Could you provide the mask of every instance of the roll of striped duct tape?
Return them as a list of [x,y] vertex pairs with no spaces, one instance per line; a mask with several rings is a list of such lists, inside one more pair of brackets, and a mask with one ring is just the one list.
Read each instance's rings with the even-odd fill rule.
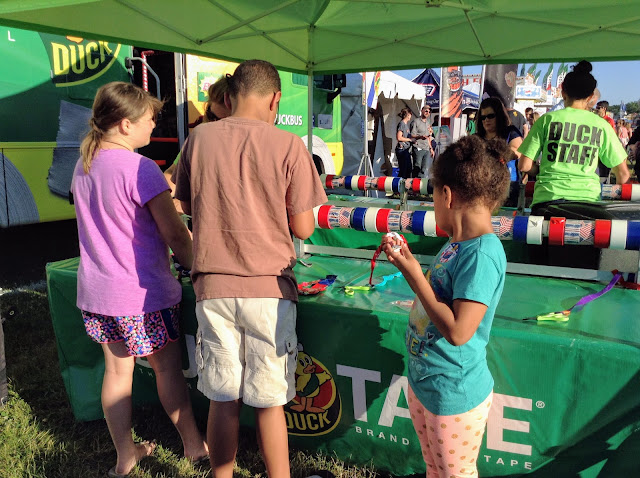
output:
[[513,216],[493,216],[491,220],[494,233],[502,240],[513,240]]
[[529,244],[539,245],[542,244],[543,233],[544,217],[542,216],[528,216],[526,238],[526,243]]
[[406,233],[412,233],[413,215],[414,211],[402,211],[401,215],[400,224],[400,231]]
[[330,229],[331,227],[328,221],[329,211],[335,206],[329,205],[322,205],[317,207],[313,209],[316,222],[316,226],[325,229]]
[[338,213],[338,223],[337,228],[344,228],[348,229],[351,228],[351,217],[353,213],[354,207],[340,207]]
[[365,213],[364,224],[365,230],[368,232],[380,232],[377,228],[377,215],[381,208],[369,207]]
[[366,231],[365,223],[365,219],[366,213],[368,208],[362,207],[355,207],[351,215],[351,225],[353,229],[361,231]]
[[633,250],[640,250],[640,221],[629,221],[627,228],[627,234],[626,249]]
[[608,248],[610,243],[611,231],[611,221],[609,220],[595,219],[594,236],[594,243],[595,247],[602,248]]
[[565,230],[566,218],[562,217],[552,217],[549,221],[549,245],[564,245],[564,236]]
[[628,224],[626,220],[611,220],[611,235],[609,247],[610,249],[623,250],[626,248]]
[[392,232],[392,229],[390,229],[389,218],[390,215],[393,210],[388,208],[381,208],[376,216],[376,229],[380,232]]
[[345,188],[344,187],[344,177],[340,176],[339,176],[332,178],[331,185],[331,189]]
[[567,219],[565,224],[564,243],[568,245],[593,245],[594,239],[594,220]]
[[603,184],[601,187],[601,199],[608,199],[612,200],[621,199],[622,188],[621,185]]
[[401,223],[402,215],[404,211],[391,210],[388,216],[387,221],[388,232],[401,231]]
[[378,178],[374,177],[366,177],[364,183],[364,189],[367,190],[376,190],[378,186]]
[[328,214],[328,220],[329,228],[339,228],[350,227],[350,215],[353,208],[349,208],[333,206],[330,210]]
[[524,216],[515,216],[513,219],[513,241],[526,242],[527,240],[528,217]]

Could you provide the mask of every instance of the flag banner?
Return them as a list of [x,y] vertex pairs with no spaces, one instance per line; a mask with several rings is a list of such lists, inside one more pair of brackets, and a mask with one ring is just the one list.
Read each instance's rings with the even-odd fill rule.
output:
[[563,62],[559,68],[558,70],[558,74],[556,84],[556,88],[560,89],[563,81],[564,81],[564,78],[568,72],[568,66]]
[[534,80],[534,84],[538,84],[537,83],[539,79],[541,74],[541,70],[539,70],[535,73]]
[[438,74],[434,70],[427,68],[412,80],[412,82],[424,86],[426,95],[425,103],[431,107],[435,108],[439,108],[440,88],[440,79]]
[[519,76],[522,77],[526,76],[525,75],[525,64],[522,64]]
[[463,95],[462,80],[462,67],[454,66],[450,66],[443,70],[443,76],[441,84],[441,105],[440,112],[441,118],[456,118],[461,116],[462,112]]
[[551,91],[552,85],[553,68],[554,64],[552,63],[551,62],[543,80],[543,88],[548,91]]
[[369,88],[369,91],[367,99],[367,106],[374,109],[377,108],[377,103],[381,73],[380,71],[376,71],[376,72],[372,74],[367,72],[367,76],[371,75],[372,77],[371,84]]
[[534,76],[536,70],[537,64],[538,63],[535,63],[531,65],[527,71],[527,73],[533,76]]
[[517,64],[509,64],[505,65],[486,65],[483,93],[483,99],[489,97],[496,97],[500,98],[506,108],[513,108],[516,82]]

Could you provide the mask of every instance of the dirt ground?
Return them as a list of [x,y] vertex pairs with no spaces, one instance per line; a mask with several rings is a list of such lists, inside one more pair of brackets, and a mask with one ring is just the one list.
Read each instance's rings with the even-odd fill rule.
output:
[[26,286],[32,283],[46,280],[45,267],[47,263],[78,256],[79,252],[76,223],[75,219],[62,221],[14,227],[6,229],[0,227],[0,288],[6,289],[21,286]]

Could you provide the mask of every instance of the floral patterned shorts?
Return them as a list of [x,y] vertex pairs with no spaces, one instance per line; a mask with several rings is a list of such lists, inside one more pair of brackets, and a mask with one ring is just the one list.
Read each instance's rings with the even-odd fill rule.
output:
[[138,357],[147,356],[163,348],[169,341],[174,342],[179,339],[179,325],[180,303],[171,307],[158,311],[128,316],[114,316],[102,315],[82,310],[82,314],[86,332],[93,341],[101,344],[124,341],[129,354]]

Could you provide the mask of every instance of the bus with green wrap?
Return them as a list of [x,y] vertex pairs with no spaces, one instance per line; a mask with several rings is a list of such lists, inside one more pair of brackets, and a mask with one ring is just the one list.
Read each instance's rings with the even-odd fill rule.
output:
[[[148,88],[151,93],[166,101],[153,135],[151,144],[138,152],[155,160],[163,168],[171,164],[188,132],[188,128],[203,112],[208,86],[223,74],[232,73],[238,64],[191,55],[140,49],[115,42],[49,34],[4,27],[0,27],[0,228],[75,218],[75,211],[68,199],[72,173],[79,155],[79,146],[87,130],[93,99],[98,88],[109,81],[130,81]],[[314,77],[313,94],[313,158],[319,173],[340,173],[342,169],[341,109],[339,91],[344,82],[344,75]],[[298,135],[306,141],[308,122],[307,76],[280,71],[283,95],[276,123],[281,128]]]

